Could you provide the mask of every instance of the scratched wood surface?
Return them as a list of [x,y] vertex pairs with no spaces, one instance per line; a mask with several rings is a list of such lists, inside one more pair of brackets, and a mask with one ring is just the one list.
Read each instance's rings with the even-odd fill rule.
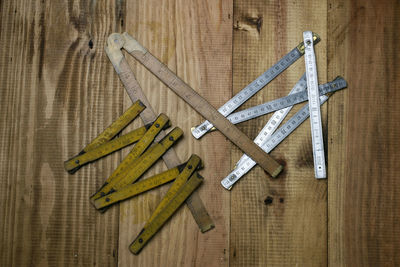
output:
[[[397,179],[399,150],[400,82],[398,45],[399,41],[400,5],[395,0],[372,1],[353,0],[301,1],[223,0],[163,1],[48,1],[0,1],[1,24],[0,33],[0,113],[0,251],[0,266],[398,266],[400,245],[400,193]],[[329,180],[318,181],[313,178],[311,140],[308,120],[271,154],[285,165],[285,171],[276,179],[271,179],[257,166],[228,193],[218,184],[242,154],[216,131],[197,141],[190,136],[190,127],[202,121],[201,117],[139,64],[126,56],[155,111],[168,114],[174,126],[180,126],[186,134],[175,148],[182,162],[195,152],[205,161],[205,168],[201,173],[206,179],[199,192],[216,225],[215,229],[205,234],[200,233],[187,207],[182,207],[138,257],[128,252],[128,246],[159,201],[167,188],[161,188],[98,214],[87,199],[116,167],[128,150],[124,150],[83,168],[74,175],[68,175],[63,168],[63,161],[72,156],[115,119],[131,104],[103,49],[109,33],[127,31],[217,108],[300,42],[303,30],[314,30],[323,40],[316,46],[319,80],[322,84],[341,74],[349,82],[349,88],[334,95],[322,109]],[[302,58],[247,103],[245,107],[286,95],[304,71],[304,58]],[[239,125],[245,133],[254,138],[269,116]],[[164,164],[160,161],[147,175],[165,170]],[[129,129],[141,125],[138,119]]]

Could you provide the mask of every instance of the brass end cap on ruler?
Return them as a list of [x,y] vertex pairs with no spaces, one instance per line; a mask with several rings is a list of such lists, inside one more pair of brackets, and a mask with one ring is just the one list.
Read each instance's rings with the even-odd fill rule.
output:
[[280,166],[276,168],[274,172],[271,173],[271,175],[273,178],[277,178],[277,177],[283,170],[283,166],[280,165]]
[[[304,42],[302,42],[297,46],[297,50],[298,49],[300,53],[304,54],[305,52],[305,47]],[[314,44],[319,43],[317,42],[321,41],[321,39],[319,35],[313,32],[313,40]]]

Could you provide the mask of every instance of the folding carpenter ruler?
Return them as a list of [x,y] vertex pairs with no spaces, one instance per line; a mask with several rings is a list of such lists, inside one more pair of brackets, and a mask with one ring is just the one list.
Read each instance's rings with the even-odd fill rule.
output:
[[[277,99],[234,113],[233,113],[226,118],[232,123],[236,124],[276,111],[283,109],[308,100],[308,93],[305,86],[306,82],[305,75],[303,75],[299,82],[296,85],[288,96]],[[328,93],[332,93],[343,88],[338,85],[342,85],[343,78],[339,77],[333,81],[319,86],[317,92],[320,96]]]
[[[309,117],[309,105],[306,104],[282,126],[274,133],[274,132],[286,116],[292,107],[288,107],[276,112],[271,118],[256,138],[256,142],[262,149],[268,153],[270,152],[278,145]],[[221,182],[222,186],[227,189],[230,190],[235,183],[257,164],[245,154],[238,162],[234,170],[226,177]],[[348,86],[346,82],[343,78],[338,77],[329,85],[334,88],[342,89]],[[328,99],[328,95],[322,95],[320,98],[320,104],[325,103]],[[297,90],[303,90],[302,85],[298,83],[293,89],[291,93]]]
[[[122,53],[122,47],[128,51],[131,51],[131,43],[125,41],[125,35],[114,33],[109,36],[105,50],[108,56],[124,86],[129,96],[133,102],[137,101],[139,99],[148,107],[140,115],[145,125],[155,120],[156,116],[149,102],[143,92],[124,56]],[[214,224],[210,216],[206,210],[202,201],[198,194],[195,192],[186,199],[185,203],[189,208],[202,233],[214,228]],[[168,168],[173,168],[181,164],[173,148],[171,148],[163,155],[163,159]],[[161,131],[156,141],[166,135]]]
[[[291,51],[270,68],[248,85],[222,106],[217,111],[226,117],[239,107],[255,94],[272,81],[276,77],[285,70],[304,54],[305,50],[304,42],[301,42]],[[199,125],[192,128],[192,133],[195,138],[200,138],[214,127],[212,123],[207,120]],[[318,43],[320,39],[318,35],[314,33],[313,36],[314,43]]]
[[116,120],[99,135],[93,140],[76,156],[64,162],[64,166],[67,171],[72,174],[84,165],[107,155],[129,145],[138,141],[143,137],[147,130],[148,126],[144,126],[120,137],[110,140],[113,138],[119,133],[135,118],[145,109],[144,104],[138,100]]
[[[308,100],[309,96],[306,90],[307,84],[306,74],[304,74],[289,94],[288,96],[278,99],[231,114],[227,117],[229,121],[235,124],[261,116],[271,112],[276,111],[258,135],[254,141],[259,146],[268,153],[274,148],[287,136],[294,130],[293,126],[298,125],[308,117],[308,113],[299,113],[290,120],[290,124],[286,124],[275,134],[271,137],[274,132],[279,126],[291,109],[293,105]],[[227,189],[231,189],[234,184],[256,164],[249,156],[243,155],[236,165],[235,169],[225,178],[220,183]],[[338,76],[335,80],[329,83],[317,86],[316,95],[319,101],[319,96],[334,92],[347,87],[346,81]],[[193,129],[192,132],[195,133],[196,129],[201,131],[199,137],[204,134],[209,130],[213,130],[205,121],[204,125]],[[316,35],[310,32],[308,41],[306,45],[309,45],[310,40],[315,42],[320,39]],[[257,81],[262,75],[244,89],[237,95],[232,100],[236,97],[240,97],[241,93],[253,84],[257,84]],[[304,42],[301,45],[303,54],[305,51]],[[292,129],[289,131],[285,130],[285,126]],[[266,73],[274,69],[273,65]],[[324,101],[328,98],[323,97]],[[206,127],[201,130],[202,126]],[[229,110],[229,113],[233,111]]]
[[170,126],[169,118],[164,114],[160,114],[154,122],[150,125],[140,128],[118,138],[108,140],[115,136],[121,129],[125,128],[132,119],[139,114],[138,106],[142,112],[144,105],[139,100],[102,133],[97,137],[82,151],[86,151],[65,162],[65,169],[70,172],[76,170],[83,165],[105,156],[132,143],[137,142],[137,143],[126,157],[112,174],[105,182],[99,191],[91,197],[92,201],[100,197],[126,185],[126,183],[132,183],[137,179],[177,142],[184,133],[179,127],[176,127],[160,140],[150,147],[160,132]]
[[[265,170],[274,178],[281,172],[283,167],[274,160],[253,142],[236,127],[232,124],[209,103],[194,90],[190,86],[185,83],[169,69],[150,53],[131,36],[124,32],[123,35],[114,34],[110,36],[108,45],[116,47],[123,48],[142,64],[191,106],[199,113],[214,124],[218,130],[234,143],[242,150],[250,156]],[[122,55],[115,55],[111,54],[109,56],[117,70],[121,71],[121,63]]]
[[[176,127],[166,136],[159,142],[155,144],[151,147],[148,150],[138,157],[133,159],[131,163],[125,168],[117,174],[113,173],[106,181],[104,185],[90,198],[92,202],[98,198],[118,190],[123,187],[129,184],[134,182],[141,177],[142,174],[146,171],[171,147],[178,141],[183,134],[183,132],[180,128]],[[150,143],[152,143],[152,139]]]
[[307,78],[307,82],[309,105],[310,118],[312,139],[313,153],[314,162],[315,178],[326,178],[326,171],[324,150],[322,128],[321,116],[320,107],[320,101],[318,91],[318,79],[315,55],[314,50],[312,35],[312,31],[305,31],[303,35],[305,46],[305,63]]
[[132,183],[132,179],[127,176],[123,179],[127,179],[124,186],[119,187],[109,192],[94,200],[93,203],[97,209],[102,210],[116,203],[133,197],[169,182],[175,180],[151,216],[146,223],[136,239],[131,243],[130,250],[137,255],[144,246],[157,232],[162,226],[173,214],[195,189],[199,186],[203,179],[197,172],[203,166],[200,158],[196,155],[192,155],[186,163],[141,181]]

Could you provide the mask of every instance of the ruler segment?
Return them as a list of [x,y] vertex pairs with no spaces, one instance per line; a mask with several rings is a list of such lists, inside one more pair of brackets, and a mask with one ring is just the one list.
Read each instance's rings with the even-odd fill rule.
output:
[[[243,89],[217,110],[225,117],[231,113],[264,87],[268,84],[276,77],[285,70],[304,54],[304,44],[302,41],[299,45],[282,58],[275,64]],[[209,121],[205,121],[192,129],[192,134],[197,140],[213,128],[215,126]],[[314,34],[312,38],[314,38],[314,42],[316,43],[320,41],[319,35]]]
[[[147,107],[140,115],[140,116],[145,125],[156,119],[156,115],[143,91],[135,77],[134,74],[121,50],[125,43],[125,39],[120,33],[112,33],[107,40],[107,46],[105,47],[105,51],[108,57],[125,88],[126,92],[133,102],[137,101],[139,98]],[[202,200],[197,192],[194,192],[187,198],[186,203],[191,213],[202,233],[203,233],[214,228],[214,224],[204,205]],[[170,148],[162,157],[165,163],[168,168],[173,168],[181,163],[174,149]],[[162,130],[155,140],[158,141],[166,135]]]
[[183,132],[179,127],[175,127],[165,138],[158,143],[153,146],[134,161],[133,166],[127,172],[117,177],[108,183],[99,190],[96,195],[104,196],[120,189],[128,184],[133,183],[161,157],[183,134]]
[[[274,113],[260,132],[254,140],[254,141],[258,146],[262,146],[279,126],[289,112],[291,110],[292,106],[286,107]],[[343,89],[347,87],[347,82],[341,77],[339,76],[332,81],[332,82],[324,84],[319,86],[320,95],[334,92],[338,90]],[[302,92],[306,94],[306,80],[305,73],[293,88],[289,94],[289,96]],[[237,163],[236,166],[240,165],[243,160],[247,160],[249,158],[247,155],[243,155]]]
[[147,243],[158,231],[177,210],[196,188],[202,183],[203,179],[196,171],[183,186],[179,190],[158,215],[154,218],[150,224],[139,233],[138,237],[134,240],[130,246],[130,251],[134,254],[138,254],[141,250]]
[[[129,170],[135,163],[135,162],[139,157],[153,142],[156,137],[160,132],[164,128],[170,126],[169,118],[164,114],[160,114],[154,122],[140,140],[133,148],[130,152],[122,161],[109,177],[106,180],[101,189],[107,185],[114,182],[114,180],[126,175]],[[90,199],[92,202],[96,199],[102,196],[102,190],[97,191]]]
[[86,152],[70,159],[64,162],[64,167],[70,174],[74,173],[81,167],[86,164],[94,161],[105,156],[123,148],[140,140],[144,135],[147,127],[143,126],[124,135],[118,138],[116,138],[110,141],[97,146],[93,149]]
[[[308,94],[306,90],[306,85],[305,85],[303,90],[295,93],[290,94],[287,96],[270,101],[259,105],[248,108],[238,112],[233,113],[226,118],[232,123],[236,124],[262,116],[272,112],[280,110],[308,100]],[[320,85],[318,86],[319,90],[319,96],[324,95],[328,93],[332,93],[338,90],[345,88],[346,83],[344,79],[338,76],[334,81]],[[304,79],[304,84],[306,83],[306,79]]]
[[133,184],[128,185],[119,190],[107,195],[94,200],[93,205],[98,209],[102,209],[126,199],[131,198],[145,192],[155,188],[169,182],[174,180],[179,174],[179,167],[175,167],[161,173],[153,176],[141,181],[139,181]]
[[324,150],[323,137],[321,116],[320,105],[320,101],[318,89],[318,78],[316,62],[313,43],[314,44],[311,31],[305,31],[303,35],[305,47],[305,63],[307,80],[307,84],[309,104],[310,119],[312,139],[313,153],[314,163],[315,177],[319,179],[326,178],[326,171]]
[[[139,100],[134,102],[132,106],[130,107],[118,118],[93,140],[76,156],[73,159],[80,155],[93,150],[101,145],[102,145],[109,141],[122,131],[129,123],[133,120],[146,108],[142,102]],[[64,166],[67,171],[72,174],[79,170],[83,164],[79,164],[79,159],[75,159],[73,162],[77,162],[71,164],[70,160],[64,162]],[[93,158],[93,153],[89,157]],[[76,167],[72,167],[73,164]]]
[[[266,140],[270,137],[279,126],[284,119],[291,110],[292,106],[290,106],[279,110],[275,112],[268,121],[262,129],[254,140],[257,145],[261,147]],[[304,73],[302,76],[292,89],[288,95],[292,95],[296,93],[301,92],[306,90],[306,77]],[[250,158],[250,157],[244,154],[237,163],[236,166],[242,165],[241,163]]]
[[214,124],[216,128],[243,151],[250,156],[266,171],[273,177],[275,177],[282,171],[283,167],[260,148],[242,132],[237,127],[232,124],[208,102],[193,89],[173,73],[168,67],[163,64],[142,46],[132,37],[128,34],[124,32],[125,41],[127,45],[123,47],[150,71],[197,111],[200,114]]
[[[262,145],[262,149],[267,153],[271,152],[272,150],[288,136],[303,122],[309,117],[309,104],[306,104],[282,126]],[[221,181],[222,186],[226,189],[230,190],[235,183],[257,164],[250,158],[246,160],[242,161],[240,165],[235,168],[230,174]],[[329,96],[320,96],[320,104],[325,103]]]
[[126,110],[123,114],[108,127],[85,147],[82,152],[87,152],[94,149],[98,146],[107,142],[113,138],[119,133],[132,121],[146,108],[144,104],[139,100],[138,100],[133,103],[133,105]]
[[161,202],[160,202],[151,216],[148,220],[143,228],[145,228],[150,224],[151,224],[155,217],[162,212],[162,211],[171,200],[177,193],[180,189],[187,181],[195,171],[199,169],[200,166],[201,168],[202,162],[200,158],[200,157],[196,155],[192,155],[189,159],[187,163],[179,175],[178,175],[173,183],[164,196]]

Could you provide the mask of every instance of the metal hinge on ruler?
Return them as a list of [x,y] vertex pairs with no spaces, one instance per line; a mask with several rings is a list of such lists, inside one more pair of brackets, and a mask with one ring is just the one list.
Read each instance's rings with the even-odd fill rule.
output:
[[[343,78],[338,77],[332,82],[318,86],[316,73],[311,74],[312,79],[307,78],[310,74],[310,69],[306,68],[307,74],[303,75],[293,88],[287,97],[280,98],[230,115],[228,118],[232,123],[239,123],[271,112],[276,111],[258,135],[254,141],[258,145],[267,153],[271,151],[302,123],[303,121],[307,119],[310,113],[310,109],[308,104],[306,105],[274,133],[291,109],[293,105],[305,101],[309,99],[310,93],[306,91],[309,81],[313,81],[314,91],[313,96],[318,98],[318,111],[319,105],[324,103],[329,98],[324,94],[331,94],[336,91],[348,87],[346,82]],[[223,187],[230,190],[234,184],[252,168],[257,164],[247,155],[243,155],[236,165],[234,170],[225,178],[221,182]],[[303,50],[306,54],[306,63],[310,58],[307,49],[315,39],[315,33],[309,32],[303,43]],[[313,56],[314,66],[313,73],[315,70],[315,56]],[[321,165],[316,165],[316,169],[322,169]],[[314,112],[316,107],[313,107]],[[313,149],[315,147],[313,142]]]

